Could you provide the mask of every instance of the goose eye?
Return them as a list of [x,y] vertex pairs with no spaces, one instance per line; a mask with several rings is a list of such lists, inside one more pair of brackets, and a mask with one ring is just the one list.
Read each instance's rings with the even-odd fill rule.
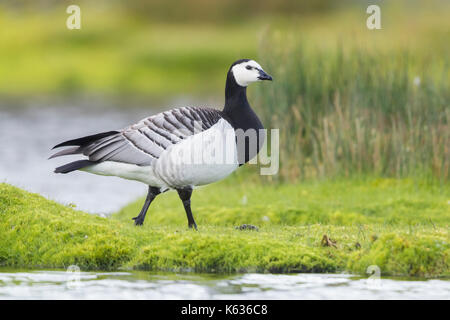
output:
[[252,70],[252,67],[250,66],[246,66],[247,71],[248,70]]

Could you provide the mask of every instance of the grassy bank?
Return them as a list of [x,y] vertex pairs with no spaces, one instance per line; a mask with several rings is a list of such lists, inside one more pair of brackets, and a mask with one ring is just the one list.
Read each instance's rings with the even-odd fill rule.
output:
[[[343,271],[364,274],[367,267],[374,264],[379,266],[383,275],[401,275],[435,277],[450,276],[449,263],[450,248],[448,230],[450,220],[448,199],[449,193],[448,186],[424,185],[408,180],[370,179],[342,182],[316,182],[279,186],[244,185],[236,187],[227,181],[195,192],[193,198],[193,209],[199,228],[198,232],[187,230],[185,214],[175,193],[169,193],[159,196],[152,206],[144,226],[138,229],[132,225],[131,217],[140,209],[141,201],[132,204],[110,218],[102,218],[77,211],[5,184],[0,184],[0,265],[22,267],[66,267],[75,263],[82,269],[109,269],[128,268],[154,270],[187,270],[211,272],[339,272]],[[259,226],[259,231],[239,230],[234,228],[245,223]]]

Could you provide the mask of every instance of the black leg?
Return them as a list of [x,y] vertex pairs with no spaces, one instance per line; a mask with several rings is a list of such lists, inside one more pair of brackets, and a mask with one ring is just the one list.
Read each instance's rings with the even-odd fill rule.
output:
[[193,191],[192,187],[186,187],[181,189],[177,189],[178,194],[183,203],[187,216],[189,229],[190,228],[195,228],[195,230],[197,230],[197,226],[193,217],[191,209],[191,203],[190,199]]
[[135,219],[135,225],[142,225],[144,221],[147,211],[151,203],[155,198],[157,195],[161,193],[159,188],[157,188],[149,186],[149,188],[147,196],[143,207],[140,212],[138,216],[133,218],[134,221]]

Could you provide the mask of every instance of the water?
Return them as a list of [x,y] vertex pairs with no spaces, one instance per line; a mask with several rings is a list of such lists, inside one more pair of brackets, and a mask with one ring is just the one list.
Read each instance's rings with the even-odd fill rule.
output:
[[67,175],[53,174],[54,168],[65,163],[79,159],[77,155],[47,160],[52,153],[51,148],[62,141],[96,133],[123,128],[147,116],[156,113],[156,109],[142,108],[130,108],[126,109],[108,108],[94,108],[67,106],[34,106],[29,108],[7,109],[0,107],[0,144],[1,148],[0,167],[0,182],[6,182],[32,192],[38,193],[64,204],[75,204],[78,209],[92,213],[107,214],[118,210],[125,205],[139,197],[146,194],[147,188],[143,184],[114,177],[107,177],[97,176],[82,172],[74,172]]
[[450,280],[408,280],[388,279],[370,280],[346,274],[294,274],[290,275],[268,274],[221,275],[199,274],[172,274],[141,272],[83,272],[79,274],[63,271],[49,271],[15,272],[4,270],[0,272],[0,299],[354,299],[450,299]]

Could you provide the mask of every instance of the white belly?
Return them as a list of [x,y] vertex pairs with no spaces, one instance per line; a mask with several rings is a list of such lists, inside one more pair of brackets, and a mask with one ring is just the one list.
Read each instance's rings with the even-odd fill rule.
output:
[[217,122],[214,126],[200,133],[188,137],[179,143],[168,148],[153,165],[156,175],[168,185],[172,187],[180,187],[189,185],[196,186],[208,184],[223,179],[234,171],[238,166],[237,153],[234,129],[227,121],[222,119]]
[[154,172],[153,168],[150,166],[139,166],[132,164],[123,163],[110,161],[106,161],[85,168],[80,170],[87,172],[99,175],[110,176],[115,176],[126,179],[139,181],[151,186],[158,187],[168,187]]

